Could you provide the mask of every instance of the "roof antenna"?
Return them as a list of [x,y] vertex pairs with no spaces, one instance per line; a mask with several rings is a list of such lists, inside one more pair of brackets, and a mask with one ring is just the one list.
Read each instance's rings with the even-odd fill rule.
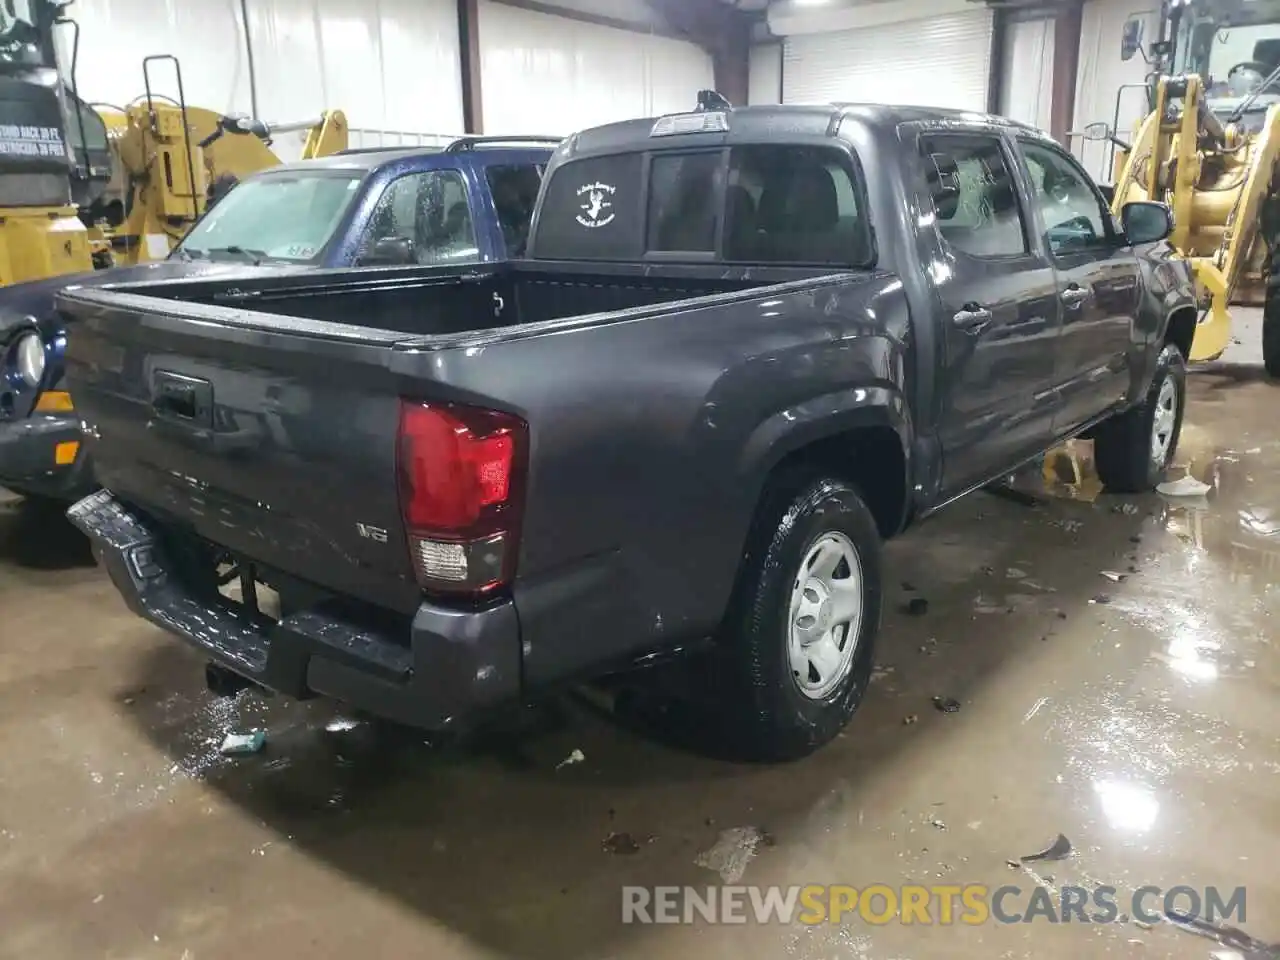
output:
[[696,112],[724,111],[733,109],[732,105],[723,95],[712,89],[699,90],[697,97],[697,107]]

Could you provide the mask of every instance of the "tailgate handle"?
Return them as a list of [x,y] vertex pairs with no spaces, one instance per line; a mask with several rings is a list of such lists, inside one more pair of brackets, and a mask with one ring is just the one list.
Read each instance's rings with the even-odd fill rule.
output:
[[208,428],[212,428],[212,384],[208,381],[166,371],[156,371],[153,376],[152,407],[157,414]]

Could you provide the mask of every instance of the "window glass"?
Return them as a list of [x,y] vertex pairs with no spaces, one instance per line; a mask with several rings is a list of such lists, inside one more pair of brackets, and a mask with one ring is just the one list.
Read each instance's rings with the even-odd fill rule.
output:
[[870,265],[872,253],[867,220],[857,203],[857,194],[845,158],[837,151],[819,147],[755,145],[734,148],[730,155],[730,171],[725,200],[727,221],[724,242],[725,260],[736,261],[807,264]]
[[939,231],[948,244],[955,249],[977,257],[1015,256],[1027,252],[1026,234],[1018,203],[1016,184],[999,140],[993,137],[947,135],[921,138],[921,162],[932,197]]
[[1021,145],[1027,165],[1034,197],[1045,225],[1048,245],[1054,254],[1065,254],[1094,247],[1108,237],[1101,197],[1092,184],[1067,158],[1051,147],[1023,141]]
[[383,192],[362,238],[360,256],[363,261],[371,259],[379,242],[390,240],[406,241],[405,251],[408,262],[425,265],[476,260],[479,256],[465,185],[458,171],[442,170],[410,174],[393,181]]
[[278,173],[246,179],[223,198],[191,229],[179,246],[177,255],[200,258],[262,258],[302,263],[315,260],[329,241],[358,191],[361,176],[300,173]]
[[527,239],[530,222],[540,186],[542,170],[541,164],[489,165],[486,174],[506,246],[507,254],[513,258],[523,255]]
[[652,158],[650,172],[647,250],[656,251],[693,251],[710,252],[714,250],[716,220],[722,194],[719,184],[722,152],[716,151],[691,154],[658,154]]
[[556,168],[547,186],[547,193],[539,214],[535,256],[545,259],[587,260],[633,260],[642,257],[644,234],[641,186],[642,152],[573,160]]

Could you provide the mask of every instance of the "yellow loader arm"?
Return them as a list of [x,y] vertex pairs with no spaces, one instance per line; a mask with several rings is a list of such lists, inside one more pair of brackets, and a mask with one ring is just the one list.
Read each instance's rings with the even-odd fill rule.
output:
[[348,125],[344,113],[339,110],[325,112],[322,116],[320,122],[312,126],[309,132],[300,158],[306,160],[329,156],[348,149]]
[[[1199,76],[1163,77],[1157,83],[1155,109],[1139,123],[1129,150],[1120,159],[1112,210],[1117,217],[1126,202],[1149,199],[1165,201],[1174,213],[1170,245],[1191,264],[1206,311],[1197,329],[1189,360],[1208,360],[1219,356],[1230,342],[1231,328],[1229,305],[1246,281],[1264,280],[1269,271],[1266,246],[1258,241],[1263,201],[1269,196],[1280,150],[1280,104],[1268,108],[1260,132],[1245,134],[1235,123],[1224,128],[1205,108],[1203,84]],[[1170,110],[1171,102],[1181,99],[1181,112]]]

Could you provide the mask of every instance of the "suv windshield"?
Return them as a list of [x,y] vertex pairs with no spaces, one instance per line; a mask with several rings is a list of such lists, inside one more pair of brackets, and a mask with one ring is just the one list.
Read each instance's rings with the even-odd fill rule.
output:
[[174,252],[177,257],[210,258],[268,259],[302,263],[314,261],[325,247],[357,193],[362,175],[354,173],[329,174],[309,172],[267,175],[240,183],[215,205],[191,230]]

